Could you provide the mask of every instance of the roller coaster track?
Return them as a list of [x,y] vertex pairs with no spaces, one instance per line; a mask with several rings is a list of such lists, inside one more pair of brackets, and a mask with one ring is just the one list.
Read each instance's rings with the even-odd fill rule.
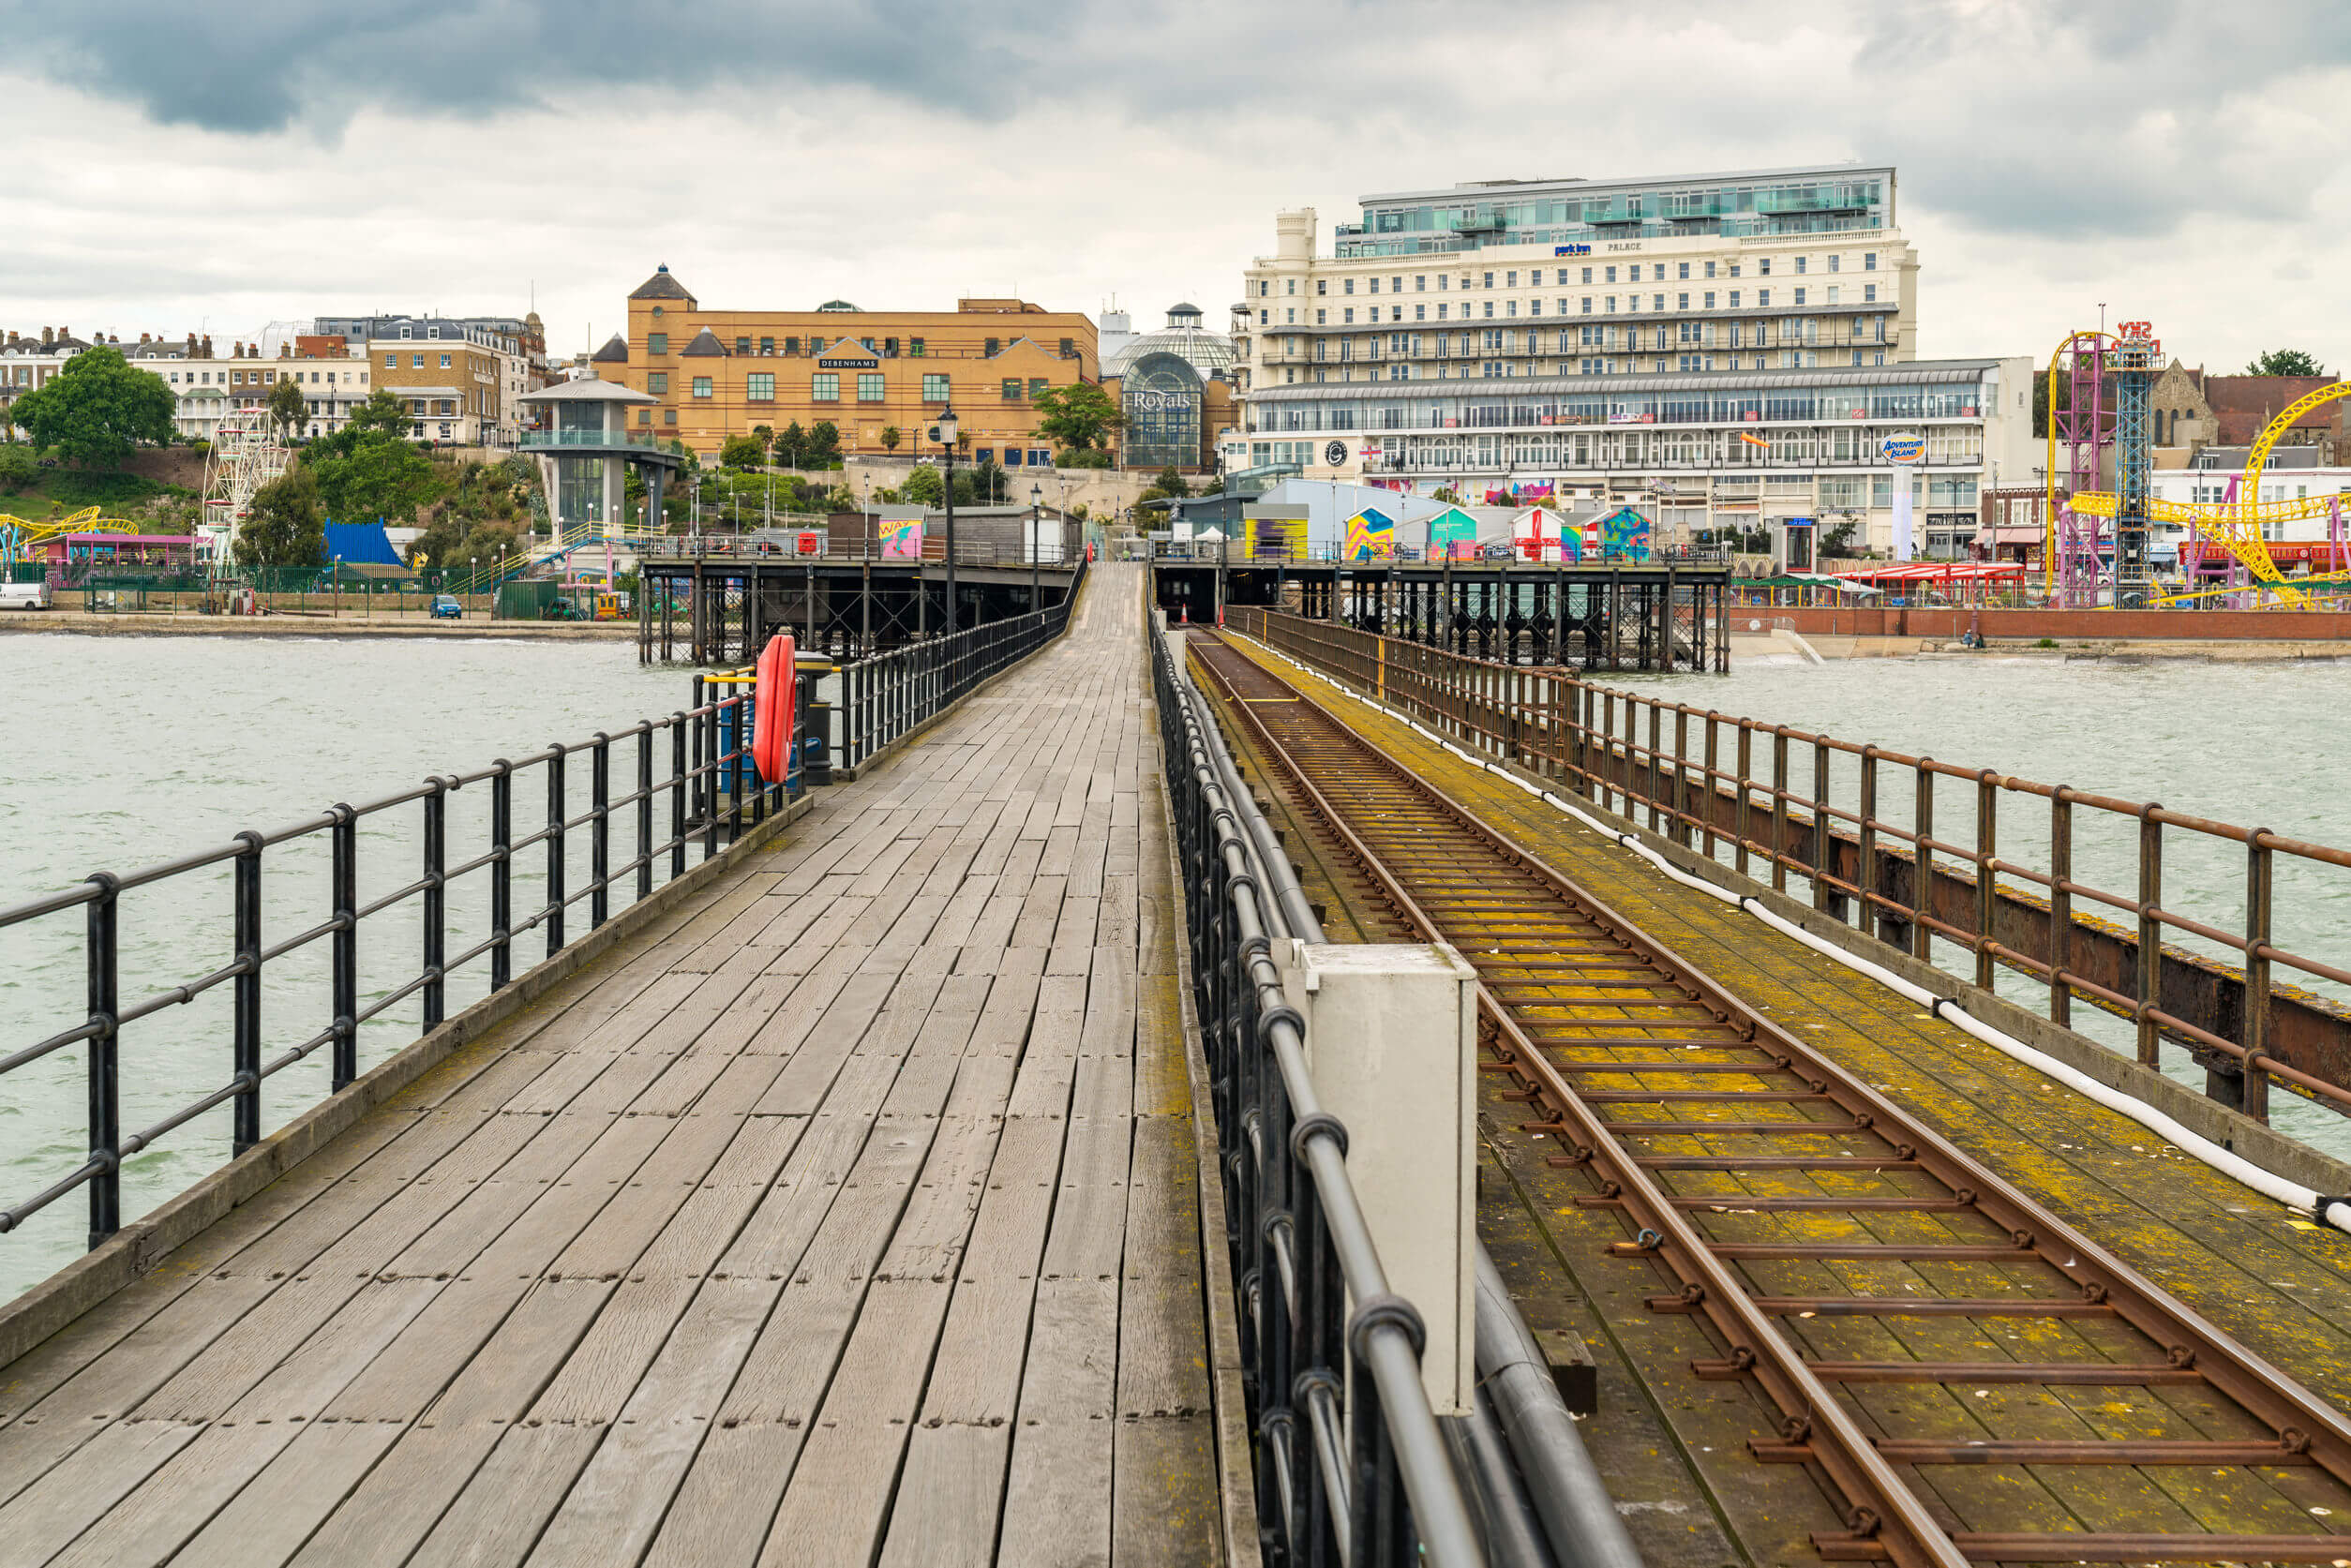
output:
[[[2351,1519],[2351,1422],[1845,1068],[1778,1025],[1235,649],[1195,631],[1192,656],[1306,826],[1370,888],[1371,919],[1451,944],[1478,970],[1487,1070],[1503,1075],[1590,1190],[1580,1202],[1621,1215],[1624,1234],[1606,1253],[1664,1277],[1647,1308],[1702,1320],[1719,1353],[1691,1364],[1697,1379],[1748,1381],[1779,1424],[1748,1444],[1754,1462],[1804,1466],[1846,1528],[1813,1534],[1819,1558],[1956,1568],[1965,1562],[2337,1561],[2351,1558],[2351,1534],[2329,1533],[2327,1518]],[[2162,1499],[2259,1496],[2269,1533],[2203,1528],[2210,1514]],[[2167,1529],[2111,1529],[2127,1496],[2152,1500]]]

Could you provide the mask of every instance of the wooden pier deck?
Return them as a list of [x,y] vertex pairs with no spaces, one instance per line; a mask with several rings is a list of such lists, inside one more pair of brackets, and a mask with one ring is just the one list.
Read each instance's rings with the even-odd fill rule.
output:
[[1194,1139],[1137,569],[1109,566],[1088,587],[1067,636],[862,775],[657,929],[448,1062],[0,1374],[0,1564],[771,1564],[1203,1563],[1225,1561]]

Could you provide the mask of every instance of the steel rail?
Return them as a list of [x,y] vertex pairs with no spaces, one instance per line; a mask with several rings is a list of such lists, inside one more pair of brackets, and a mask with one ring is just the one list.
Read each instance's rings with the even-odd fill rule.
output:
[[[1202,650],[1202,661],[1265,752],[1289,772],[1300,797],[1403,918],[1435,941],[1462,927],[1415,897],[1415,873],[1389,862],[1450,865],[1439,888],[1458,888],[1480,857],[1488,867],[1486,910],[1515,909],[1512,923],[1608,936],[1637,953],[1714,1019],[1712,1048],[1751,1051],[1758,1078],[1794,1075],[1847,1114],[1846,1122],[1609,1121],[1591,1109],[1595,1101],[1674,1099],[1673,1091],[1582,1091],[1545,1047],[1636,1043],[1552,1038],[1575,1020],[1521,1021],[1494,984],[1480,987],[1503,1064],[1553,1116],[1547,1129],[1604,1180],[1595,1202],[1622,1209],[1638,1228],[1636,1242],[1610,1250],[1666,1262],[1683,1282],[1683,1295],[1653,1299],[1652,1308],[1702,1314],[1730,1349],[1700,1373],[1755,1379],[1781,1410],[1787,1436],[1844,1497],[1850,1535],[1816,1538],[1825,1556],[1889,1557],[1901,1565],[1984,1561],[1990,1537],[1946,1529],[1885,1452],[1828,1385],[1895,1378],[1924,1382],[1952,1376],[2020,1382],[2201,1381],[2270,1429],[2274,1442],[2351,1487],[2351,1421],[1848,1072],[1738,1000],[1705,975],[1421,776],[1305,701],[1268,703],[1259,694],[1295,687],[1228,649]],[[1819,1257],[1812,1248],[1743,1247],[1708,1238],[1686,1211],[1726,1205],[1748,1207],[1969,1209],[2011,1237],[2006,1256],[2044,1264],[2081,1292],[2075,1300],[2031,1295],[1939,1305],[1934,1297],[1779,1299],[1756,1294],[1730,1265],[1760,1256]],[[1985,1316],[2087,1310],[2112,1315],[2149,1340],[2162,1362],[1956,1366],[1809,1362],[1774,1319],[1797,1312],[1875,1311]],[[1666,1190],[1652,1172],[1672,1159],[1628,1150],[1627,1135],[1751,1132],[1873,1136],[1889,1143],[1902,1169],[1926,1172],[1948,1192],[1788,1204],[1735,1195],[1695,1202]],[[2140,1537],[2059,1534],[2046,1557],[2087,1560],[2259,1557],[2269,1538],[2186,1532],[2158,1549]],[[1460,945],[1482,975],[1524,967],[1518,958],[1488,950],[1488,937],[1466,935]],[[1342,782],[1366,802],[1353,814],[1316,781],[1338,767],[1358,770]],[[2289,1556],[2351,1552],[2351,1536],[2299,1536]],[[1806,1159],[1781,1155],[1750,1163],[1736,1156],[1711,1157],[1699,1168],[1738,1171]],[[2031,1444],[2044,1457],[1989,1462],[2087,1464],[2065,1445]],[[1602,993],[1547,999],[1553,1008],[1628,1006]],[[1593,1020],[1689,1030],[1708,1026],[1684,1019]],[[1595,1072],[1640,1073],[1642,1062],[1573,1063]],[[1682,1047],[1689,1038],[1648,1036],[1638,1045]],[[1808,1162],[1819,1168],[1856,1168],[1831,1156]],[[1774,1103],[1795,1097],[1769,1088],[1756,1092]],[[1276,722],[1306,732],[1278,737]]]

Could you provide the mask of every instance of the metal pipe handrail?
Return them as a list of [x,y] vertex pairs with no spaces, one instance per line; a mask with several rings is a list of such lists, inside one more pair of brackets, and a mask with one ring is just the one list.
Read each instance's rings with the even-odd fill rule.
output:
[[[1272,953],[1267,890],[1253,873],[1251,841],[1241,826],[1246,795],[1228,796],[1206,725],[1182,698],[1164,637],[1149,637],[1204,1042],[1215,1088],[1236,1288],[1247,1309],[1243,1350],[1253,1374],[1259,1509],[1302,1561],[1326,1551],[1343,1564],[1483,1563],[1475,1526],[1420,1377],[1421,1321],[1410,1304],[1392,1294],[1344,1163],[1344,1127],[1319,1104],[1307,1065],[1302,1018],[1286,1004]],[[1346,1404],[1347,1463],[1338,1464],[1314,1415],[1315,1404],[1336,1386]]]
[[[1511,666],[1276,610],[1229,606],[1231,625],[1427,723],[1438,732],[1553,778],[1599,803],[1646,817],[1648,827],[1770,880],[1782,892],[1792,876],[1807,884],[1816,909],[1841,916],[1849,903],[1859,926],[1933,963],[1939,936],[1972,958],[1971,983],[1989,990],[1997,966],[2031,976],[2047,984],[2046,1016],[2068,1026],[2075,995],[2134,1024],[2139,1063],[2160,1068],[2162,1041],[2190,1049],[2208,1069],[2208,1095],[2262,1120],[2272,1078],[2332,1109],[2351,1114],[2351,1086],[2316,1068],[2317,1058],[2351,1037],[2351,1004],[2271,984],[2271,966],[2351,988],[2351,966],[2288,950],[2272,942],[2275,858],[2351,870],[2351,851],[2139,801],[1954,764],[1602,685],[1565,669]],[[2167,905],[2163,888],[2167,829],[2231,846],[2246,862],[2243,929],[2235,932]],[[2099,888],[2074,869],[2080,829],[2103,822],[2130,832],[2134,889]],[[2044,866],[2000,854],[2001,803],[2029,800],[2047,824]],[[1969,786],[1978,842],[1970,845],[1935,834],[1936,784],[1946,780]],[[2224,993],[2202,1024],[2180,1025],[2182,983]],[[2231,955],[2228,963],[2164,942],[2166,931],[2194,936]],[[2106,979],[2084,972],[2088,944],[2108,954]],[[2078,901],[2112,913],[2112,924],[2074,912]],[[1809,788],[1800,777],[1802,754],[1810,753]],[[2298,1033],[2275,1038],[2282,1018]]]
[[[690,709],[582,741],[557,744],[465,774],[442,775],[356,806],[342,804],[270,830],[246,830],[224,844],[122,874],[97,873],[78,886],[0,909],[0,931],[82,910],[88,1007],[84,1020],[0,1057],[0,1077],[76,1043],[89,1046],[88,1157],[74,1171],[0,1212],[0,1234],[11,1232],[59,1198],[84,1187],[90,1194],[89,1245],[94,1247],[120,1228],[122,1163],[209,1110],[233,1101],[232,1154],[240,1155],[261,1140],[262,1083],[324,1046],[332,1047],[331,1094],[357,1079],[359,1028],[421,992],[421,1025],[427,1032],[446,1021],[446,984],[452,973],[487,957],[492,993],[511,983],[517,939],[542,928],[550,959],[572,940],[566,915],[585,902],[590,931],[610,919],[617,888],[623,906],[653,892],[655,868],[666,858],[670,878],[682,874],[696,838],[706,859],[805,789],[808,774],[796,765],[787,783],[760,780],[749,766],[751,688],[715,696],[718,686],[697,675]],[[127,1004],[120,1000],[119,906],[126,894],[228,864],[236,955],[227,963]],[[233,986],[230,1078],[138,1132],[123,1133],[119,1122],[123,1031],[228,984]],[[326,1025],[267,1062],[262,1059],[262,983],[269,964],[323,943],[330,945]],[[325,838],[332,857],[327,915],[272,942],[261,937],[262,876],[269,850]],[[424,873],[365,903],[356,895],[359,823],[421,802]],[[417,970],[363,1007],[358,993],[357,942],[369,918],[420,903],[423,946]],[[459,788],[487,782],[491,785],[488,849],[452,866],[446,857],[446,799]],[[447,953],[449,888],[477,872],[489,879],[489,934],[451,958]],[[547,775],[545,825],[519,838],[514,830],[514,779],[533,768]],[[547,894],[534,910],[511,908],[517,856],[544,846]],[[791,755],[808,758],[817,673],[800,673]],[[610,787],[613,743],[636,739],[636,787],[615,798]],[[592,804],[584,814],[570,812],[563,762],[586,754]],[[608,852],[615,814],[635,806],[635,855],[615,868]],[[587,834],[593,871],[576,891],[564,884],[569,839]],[[651,806],[664,794],[671,800],[670,832],[656,843]],[[668,768],[656,773],[654,739],[669,735]]]

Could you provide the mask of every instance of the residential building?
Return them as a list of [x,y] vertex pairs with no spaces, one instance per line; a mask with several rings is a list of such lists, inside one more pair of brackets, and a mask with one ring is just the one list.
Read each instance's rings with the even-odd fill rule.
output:
[[[1894,545],[1894,485],[1910,484],[1917,553],[1956,558],[1978,530],[1979,495],[1999,479],[2033,475],[2044,458],[2031,432],[2031,361],[2014,357],[1830,367],[1622,375],[1550,375],[1461,382],[1327,382],[1262,388],[1247,396],[1246,466],[1254,470],[1294,465],[1307,480],[1370,481],[1413,494],[1448,488],[1473,503],[1546,493],[1560,500],[1635,505],[1651,514],[1661,541],[1688,541],[1699,529],[1760,527],[1789,516],[1816,517],[1826,533],[1849,521],[1857,542],[1884,551]],[[1907,468],[1885,457],[1884,439],[1897,433],[1924,437],[1924,459]]]
[[596,375],[650,394],[655,404],[634,411],[640,426],[709,457],[731,436],[830,422],[845,454],[921,455],[929,423],[952,400],[967,458],[1015,467],[1051,464],[1051,442],[1035,434],[1034,398],[1046,390],[1101,377],[1097,327],[1083,312],[1053,312],[1018,299],[966,298],[951,312],[870,312],[837,299],[810,311],[705,308],[665,265],[628,297],[627,328],[591,356]]
[[[37,338],[10,331],[0,344],[0,408],[7,408],[21,394],[39,388],[59,373],[74,355],[93,345],[74,336],[67,328],[42,328]],[[6,433],[12,438],[15,432],[10,427]]]
[[[388,353],[400,353],[399,371],[416,369],[412,361],[420,353],[427,357],[426,369],[441,369],[440,359],[448,357],[452,372],[468,366],[481,370],[485,355],[496,357],[495,385],[471,377],[414,381],[421,393],[411,401],[425,403],[415,433],[420,438],[493,446],[514,446],[528,416],[519,398],[556,379],[547,355],[542,321],[534,310],[520,318],[495,315],[466,317],[390,314],[319,317],[311,323],[316,336],[337,337],[381,366]],[[448,435],[440,434],[442,404],[451,405]],[[475,351],[460,355],[459,345]],[[445,383],[445,396],[435,390]]]
[[1250,264],[1233,317],[1245,394],[1291,384],[1880,367],[1915,357],[1917,256],[1895,228],[1895,173],[1892,168],[1830,166],[1637,180],[1497,181],[1362,198],[1363,222],[1338,228],[1330,255],[1317,255],[1314,210],[1278,213],[1276,252]]
[[369,393],[368,372],[365,360],[344,352],[339,339],[304,339],[301,352],[288,343],[276,357],[264,358],[256,342],[231,342],[225,354],[217,351],[212,339],[192,333],[178,340],[142,334],[134,344],[102,334],[85,343],[61,329],[37,340],[11,334],[0,350],[0,391],[9,397],[46,382],[76,353],[101,343],[121,351],[128,362],[154,374],[171,388],[175,401],[174,426],[187,439],[210,439],[225,416],[262,406],[282,379],[303,383],[308,409],[307,424],[294,432],[299,440],[332,433]]
[[262,407],[280,381],[292,380],[304,387],[307,420],[293,432],[297,439],[311,439],[336,432],[372,390],[367,360],[345,351],[339,339],[304,339],[302,352],[289,343],[276,358],[263,358],[258,343],[232,343],[226,355],[218,354],[210,338],[189,334],[185,339],[147,338],[124,351],[128,360],[166,380],[178,404],[174,426],[185,437],[211,439],[224,416]]
[[451,335],[436,338],[412,337],[369,340],[366,350],[375,386],[391,390],[408,402],[414,439],[461,446],[513,447],[521,438],[526,377],[519,355],[499,341]]

